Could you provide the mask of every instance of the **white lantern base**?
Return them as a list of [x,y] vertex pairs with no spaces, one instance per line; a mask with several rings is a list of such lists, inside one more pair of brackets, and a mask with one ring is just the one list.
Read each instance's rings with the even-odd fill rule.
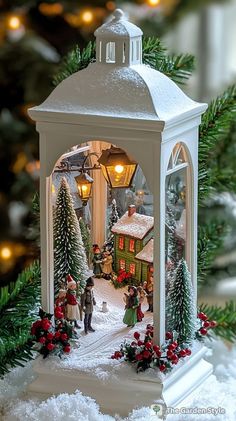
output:
[[118,414],[125,418],[135,408],[148,407],[156,403],[160,403],[165,407],[176,407],[212,374],[213,369],[211,364],[202,359],[207,351],[207,347],[203,347],[183,362],[180,366],[176,366],[171,374],[154,377],[147,373],[136,374],[134,370],[131,375],[130,370],[121,370],[121,376],[113,377],[104,381],[94,376],[93,372],[85,372],[78,369],[59,369],[61,370],[50,369],[43,364],[41,357],[34,361],[34,370],[37,375],[36,380],[29,385],[28,392],[31,394],[39,393],[43,398],[62,393],[72,393],[79,389],[86,396],[94,398],[99,405],[100,409],[103,413],[113,415]]

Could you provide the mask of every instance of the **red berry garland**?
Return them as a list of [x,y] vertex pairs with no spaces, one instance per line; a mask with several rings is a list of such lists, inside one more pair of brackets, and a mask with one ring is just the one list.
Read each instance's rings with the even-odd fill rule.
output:
[[[125,342],[121,346],[120,351],[116,351],[111,357],[113,359],[119,359],[125,356],[125,360],[132,363],[136,363],[137,371],[143,371],[151,367],[156,367],[162,372],[167,372],[171,370],[173,366],[178,364],[180,360],[191,356],[192,352],[190,348],[186,347],[182,344],[179,344],[175,339],[173,332],[166,332],[166,343],[161,347],[153,343],[153,326],[149,324],[146,329],[144,340],[139,339],[141,336],[139,332],[134,332],[134,340],[130,344]],[[198,315],[200,326],[196,333],[196,339],[202,340],[207,335],[209,330],[217,326],[217,321],[210,321],[205,313],[201,312]]]

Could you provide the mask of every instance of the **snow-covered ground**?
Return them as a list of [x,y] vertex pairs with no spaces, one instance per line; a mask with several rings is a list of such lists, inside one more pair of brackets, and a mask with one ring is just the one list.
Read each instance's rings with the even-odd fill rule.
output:
[[[117,367],[117,362],[110,358],[115,350],[119,350],[121,342],[125,339],[129,340],[133,338],[133,333],[136,331],[144,332],[147,324],[153,322],[153,318],[152,313],[146,312],[143,321],[139,323],[133,328],[129,328],[123,324],[124,308],[125,305],[123,300],[124,292],[127,292],[127,288],[118,289],[114,289],[110,282],[103,279],[95,279],[94,295],[96,300],[96,304],[93,315],[92,325],[96,332],[86,335],[84,334],[82,321],[81,324],[82,329],[77,331],[79,335],[78,344],[76,344],[71,353],[62,360],[58,358],[44,360],[42,363],[47,367],[58,369],[63,368],[79,369],[85,371],[90,370],[94,370],[94,374],[105,377],[106,375],[110,375],[110,369],[108,373],[102,366]],[[108,313],[102,313],[102,303],[107,301]],[[148,308],[147,303],[143,303],[143,308],[144,312]]]
[[[147,323],[152,323],[152,315],[146,312],[144,321],[138,324],[132,329],[125,327],[122,321],[124,310],[124,304],[122,300],[123,290],[116,290],[105,280],[96,280],[95,293],[97,304],[94,312],[93,323],[96,332],[85,336],[81,328],[79,341],[69,356],[62,360],[50,357],[42,363],[56,369],[65,368],[78,368],[91,371],[105,381],[107,376],[113,375],[120,366],[119,362],[110,358],[111,354],[117,349],[124,338],[130,339],[135,331],[144,331]],[[34,395],[30,395],[25,392],[27,386],[34,378],[32,363],[28,363],[24,368],[17,368],[0,380],[0,420],[5,421],[60,421],[64,420],[79,421],[114,421],[122,418],[101,414],[95,401],[89,397],[83,396],[80,391],[70,394],[64,394],[44,400]],[[192,414],[168,415],[167,421],[236,421],[236,348],[228,350],[224,344],[217,341],[213,343],[214,353],[207,358],[213,363],[215,370],[214,374],[192,395],[188,399],[185,404],[189,408],[224,408],[227,413],[216,415],[211,414],[199,415]],[[129,421],[149,421],[157,419],[151,408],[142,408],[132,412],[128,418]],[[101,310],[103,301],[107,301],[109,312],[103,314]],[[133,368],[125,366],[129,370]],[[148,307],[144,305],[144,310]]]

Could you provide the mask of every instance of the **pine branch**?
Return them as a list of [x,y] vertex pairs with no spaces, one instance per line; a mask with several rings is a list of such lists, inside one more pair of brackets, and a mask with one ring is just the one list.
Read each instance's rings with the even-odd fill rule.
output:
[[214,329],[215,335],[219,337],[232,343],[236,341],[236,301],[231,301],[227,303],[226,302],[225,307],[214,306],[210,306],[206,304],[201,304],[200,311],[206,313],[209,319],[217,321],[217,325]]
[[207,278],[212,264],[216,257],[220,252],[222,248],[224,241],[225,236],[227,232],[227,228],[226,224],[216,221],[206,225],[200,224],[198,230],[198,284],[200,287],[202,283],[206,284]]
[[53,83],[56,87],[60,83],[65,79],[70,76],[76,72],[85,68],[92,62],[95,60],[95,43],[90,41],[85,48],[81,50],[77,44],[74,49],[69,52],[64,59],[60,69],[58,73],[53,79]]
[[161,67],[158,69],[162,72],[167,76],[171,78],[172,80],[178,84],[184,84],[188,80],[195,68],[195,57],[189,54],[179,54],[181,55],[177,55],[167,56]]
[[202,123],[200,127],[199,160],[199,201],[200,205],[204,205],[204,201],[213,191],[221,186],[226,192],[228,190],[227,182],[231,179],[230,188],[234,187],[236,192],[236,182],[234,165],[230,168],[222,168],[219,178],[219,169],[217,165],[218,159],[221,153],[221,148],[230,132],[236,116],[236,84],[227,89],[224,93],[211,102],[207,111],[203,116]]
[[20,274],[16,282],[15,287],[11,294],[5,300],[1,302],[0,321],[0,375],[4,374],[8,371],[10,366],[13,367],[17,365],[21,365],[26,361],[32,358],[32,355],[30,341],[30,330],[32,322],[37,318],[38,308],[40,297],[40,270],[39,263],[36,262]]
[[[191,76],[191,74],[194,69],[194,58],[191,54],[172,55],[168,55],[165,48],[159,39],[155,37],[150,37],[148,38],[144,38],[143,43],[143,62],[153,68],[160,71],[165,74],[177,83],[182,84]],[[91,63],[95,61],[95,42],[89,42],[87,46],[81,51],[78,44],[64,59],[58,74],[54,77],[53,84],[57,85],[63,81],[63,80],[76,72],[85,68]]]

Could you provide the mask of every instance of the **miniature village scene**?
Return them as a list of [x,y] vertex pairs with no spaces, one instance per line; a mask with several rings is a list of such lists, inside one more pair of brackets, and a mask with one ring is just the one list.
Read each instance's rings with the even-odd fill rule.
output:
[[[113,17],[95,32],[97,47],[97,61],[62,82],[42,105],[29,110],[30,116],[37,121],[41,145],[41,196],[40,200],[41,228],[42,307],[39,319],[32,327],[36,345],[42,357],[36,360],[34,368],[39,377],[30,386],[31,390],[49,394],[74,391],[78,388],[96,399],[107,413],[123,410],[122,416],[138,405],[150,404],[161,401],[166,405],[179,404],[212,373],[212,366],[203,359],[207,349],[204,345],[204,340],[216,323],[197,309],[197,170],[198,125],[207,105],[193,102],[166,76],[142,64],[142,31],[124,18],[122,10],[116,10]],[[128,394],[133,389],[132,400]]]

